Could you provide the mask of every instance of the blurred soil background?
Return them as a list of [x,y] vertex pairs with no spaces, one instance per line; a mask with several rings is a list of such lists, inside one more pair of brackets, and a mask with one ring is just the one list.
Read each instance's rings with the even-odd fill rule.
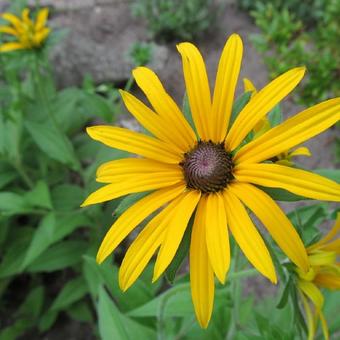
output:
[[[133,65],[127,57],[132,44],[138,42],[150,42],[151,38],[147,30],[145,22],[131,15],[130,1],[121,0],[40,0],[40,6],[47,6],[51,9],[50,24],[53,28],[65,28],[68,32],[62,42],[56,46],[52,59],[58,84],[61,88],[81,84],[85,75],[90,75],[96,84],[108,83],[123,84],[128,81]],[[244,54],[241,74],[238,86],[238,94],[242,94],[243,88],[242,78],[246,77],[252,80],[258,89],[262,88],[268,81],[268,72],[265,65],[249,39],[250,35],[259,31],[251,18],[237,7],[235,0],[216,1],[224,3],[223,10],[217,13],[215,27],[194,42],[203,53],[212,87],[220,54],[228,36],[235,32],[241,35],[244,45]],[[184,84],[181,61],[176,49],[176,42],[167,43],[153,42],[152,61],[148,64],[159,76],[168,91],[180,105],[184,92]],[[317,168],[335,168],[333,147],[336,134],[336,130],[332,128],[305,144],[311,150],[313,157],[303,157],[297,161],[303,166],[310,169]],[[94,339],[87,325],[66,319],[59,318],[58,323],[42,338],[47,340],[66,339]],[[248,280],[249,291],[254,291],[260,296],[273,289],[260,275],[255,279]],[[283,110],[286,118],[304,109],[293,102],[292,95],[283,102]],[[120,124],[131,127],[136,126],[131,116],[127,114],[122,116]],[[5,11],[8,1],[0,0],[0,12]],[[38,339],[40,335],[35,334],[25,335],[24,339]],[[283,204],[289,210],[293,209],[295,203]],[[140,96],[140,91],[133,85],[133,90]],[[32,6],[37,2],[31,1]]]

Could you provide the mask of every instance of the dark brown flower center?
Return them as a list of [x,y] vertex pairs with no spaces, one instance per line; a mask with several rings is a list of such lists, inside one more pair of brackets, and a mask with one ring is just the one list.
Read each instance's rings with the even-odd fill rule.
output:
[[233,167],[232,156],[224,149],[224,143],[216,144],[210,141],[209,142],[199,141],[195,147],[184,155],[184,159],[180,164],[183,169],[186,182],[188,188],[200,190],[203,193],[217,192],[224,189],[233,178],[232,171]]

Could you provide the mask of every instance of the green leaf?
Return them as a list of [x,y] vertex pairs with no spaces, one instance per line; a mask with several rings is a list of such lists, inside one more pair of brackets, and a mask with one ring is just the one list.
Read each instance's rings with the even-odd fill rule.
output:
[[124,340],[129,339],[128,335],[124,326],[122,318],[120,313],[118,309],[102,286],[99,290],[99,296],[97,308],[99,331],[102,340],[113,340],[111,339],[120,340]]
[[71,166],[73,170],[78,170],[80,166],[74,152],[73,147],[67,136],[57,129],[54,124],[50,122],[42,123],[38,123],[31,121],[26,121],[25,125],[27,129],[34,141],[41,150],[46,153],[46,155],[64,164]]
[[25,300],[18,310],[18,314],[24,317],[33,321],[37,319],[40,315],[42,311],[44,300],[45,291],[43,286],[40,286],[36,287],[31,291],[29,293],[26,297]]
[[54,312],[48,311],[42,315],[40,319],[38,324],[38,328],[40,331],[41,332],[45,332],[51,328],[55,322],[58,316],[58,312]]
[[100,117],[105,120],[103,121],[110,122],[111,122],[113,118],[114,112],[113,108],[109,105],[108,101],[103,97],[94,93],[88,93],[84,91],[83,94],[82,102],[84,109],[89,116],[90,117]]
[[79,208],[80,204],[81,204],[85,197],[83,188],[79,186],[70,184],[63,184],[55,186],[52,190],[51,194],[53,205],[57,211],[70,211]]
[[172,285],[173,281],[174,282],[176,275],[177,272],[183,262],[184,258],[187,256],[189,249],[190,245],[191,233],[193,222],[193,217],[192,217],[185,231],[184,235],[176,253],[175,257],[174,257],[166,271],[166,277]]
[[88,291],[86,284],[82,276],[69,281],[63,288],[54,301],[50,309],[52,311],[58,311],[66,308],[76,302],[80,300]]
[[280,299],[276,307],[279,309],[281,309],[285,307],[288,301],[288,299],[290,295],[292,287],[292,282],[291,277],[287,282],[284,288]]
[[138,201],[149,194],[151,192],[143,192],[141,193],[131,194],[123,198],[120,202],[115,210],[115,214],[116,216],[120,216],[123,213],[131,206]]
[[83,241],[75,241],[67,240],[54,245],[50,248],[43,252],[27,269],[28,272],[50,272],[62,269],[66,267],[72,266],[80,262],[82,254],[86,252],[87,247],[87,243]]
[[236,99],[233,106],[231,115],[230,122],[229,126],[231,126],[234,122],[236,118],[241,111],[249,101],[251,97],[251,92],[245,92]]
[[271,127],[273,127],[281,123],[283,119],[281,110],[280,105],[276,105],[268,114],[268,119],[270,123]]
[[17,194],[12,192],[1,192],[0,195],[0,214],[10,215],[24,213],[30,210],[30,208],[22,195]]
[[187,93],[185,93],[183,97],[182,108],[183,113],[186,119],[194,131],[195,131],[197,137],[198,135],[193,119],[192,115],[188,98]]
[[92,323],[93,320],[92,311],[87,301],[82,301],[82,300],[73,304],[67,308],[66,313],[73,319],[77,321],[84,322]]
[[15,172],[12,170],[6,170],[0,169],[0,190],[8,184],[12,182],[17,176],[16,172]]
[[26,201],[29,205],[33,207],[35,206],[50,209],[52,209],[51,197],[50,196],[49,188],[46,182],[39,180],[33,189],[25,194],[24,197]]

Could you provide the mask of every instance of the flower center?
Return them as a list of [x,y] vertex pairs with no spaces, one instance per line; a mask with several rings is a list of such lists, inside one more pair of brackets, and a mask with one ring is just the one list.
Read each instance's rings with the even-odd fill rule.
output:
[[184,155],[184,159],[180,164],[183,168],[185,180],[188,188],[200,190],[201,192],[206,193],[217,192],[224,189],[231,181],[234,178],[232,174],[233,164],[231,155],[224,149],[224,143],[216,144],[210,141],[209,142],[199,141],[195,147]]

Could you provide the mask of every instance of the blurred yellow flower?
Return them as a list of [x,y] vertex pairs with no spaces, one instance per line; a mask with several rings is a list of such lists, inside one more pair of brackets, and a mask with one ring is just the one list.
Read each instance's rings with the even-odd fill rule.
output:
[[[274,161],[277,164],[288,166],[292,166],[295,164],[292,160],[293,157],[300,156],[305,156],[309,157],[312,155],[310,151],[307,147],[300,147],[293,150],[287,150],[277,155],[270,160]],[[267,117],[263,117],[253,128],[254,135],[254,139],[259,137],[272,128],[270,121]],[[253,83],[249,79],[245,78],[243,79],[244,87],[244,92],[251,92],[251,99],[257,92],[257,91]]]
[[307,320],[308,330],[308,340],[313,339],[317,328],[318,319],[320,319],[323,332],[325,339],[329,340],[329,334],[327,324],[322,311],[324,300],[322,293],[319,288],[340,289],[340,263],[337,262],[337,257],[340,253],[340,239],[336,237],[340,229],[340,213],[338,213],[335,224],[331,230],[323,239],[307,248],[308,258],[310,265],[310,270],[306,273],[302,272],[299,268],[295,268],[298,275],[298,286],[304,307]]
[[34,22],[30,17],[30,13],[29,9],[25,8],[22,12],[21,18],[14,15],[10,13],[3,13],[2,18],[9,22],[9,26],[0,26],[0,33],[4,33],[13,36],[15,39],[4,43],[0,46],[0,52],[7,52],[15,50],[26,49],[32,49],[39,48],[44,42],[48,36],[50,32],[50,28],[46,27],[46,23],[48,15],[48,8],[40,9]]
[[111,161],[100,166],[97,171],[97,181],[107,184],[88,196],[82,206],[108,201],[132,193],[154,191],[130,207],[120,216],[107,233],[97,254],[97,262],[102,263],[135,227],[153,213],[159,211],[145,227],[127,251],[119,272],[120,287],[124,290],[128,289],[140,275],[154,254],[158,251],[153,280],[158,279],[168,267],[175,256],[191,217],[194,216],[189,254],[191,291],[197,319],[202,327],[207,327],[213,310],[215,276],[224,284],[230,264],[230,252],[229,237],[230,232],[248,259],[256,269],[274,283],[277,279],[271,256],[260,234],[248,214],[248,207],[260,219],[278,245],[293,262],[306,272],[309,268],[306,250],[295,228],[274,200],[256,185],[285,189],[299,195],[311,198],[340,201],[340,185],[321,176],[302,170],[262,162],[320,133],[338,121],[340,117],[340,98],[328,100],[300,113],[293,118],[273,128],[244,146],[240,144],[258,122],[298,85],[306,70],[302,67],[291,69],[271,82],[249,101],[231,125],[230,120],[236,86],[240,69],[243,51],[242,39],[235,33],[227,41],[220,58],[213,96],[211,94],[204,60],[198,49],[191,43],[185,42],[176,46],[182,57],[184,76],[194,127],[190,126],[180,109],[166,91],[155,73],[146,67],[138,67],[133,72],[136,81],[152,105],[153,110],[129,93],[120,91],[125,105],[134,116],[153,136],[143,134],[112,126],[94,126],[86,129],[90,137],[108,146],[121,149],[142,156],[142,158],[129,158]]

